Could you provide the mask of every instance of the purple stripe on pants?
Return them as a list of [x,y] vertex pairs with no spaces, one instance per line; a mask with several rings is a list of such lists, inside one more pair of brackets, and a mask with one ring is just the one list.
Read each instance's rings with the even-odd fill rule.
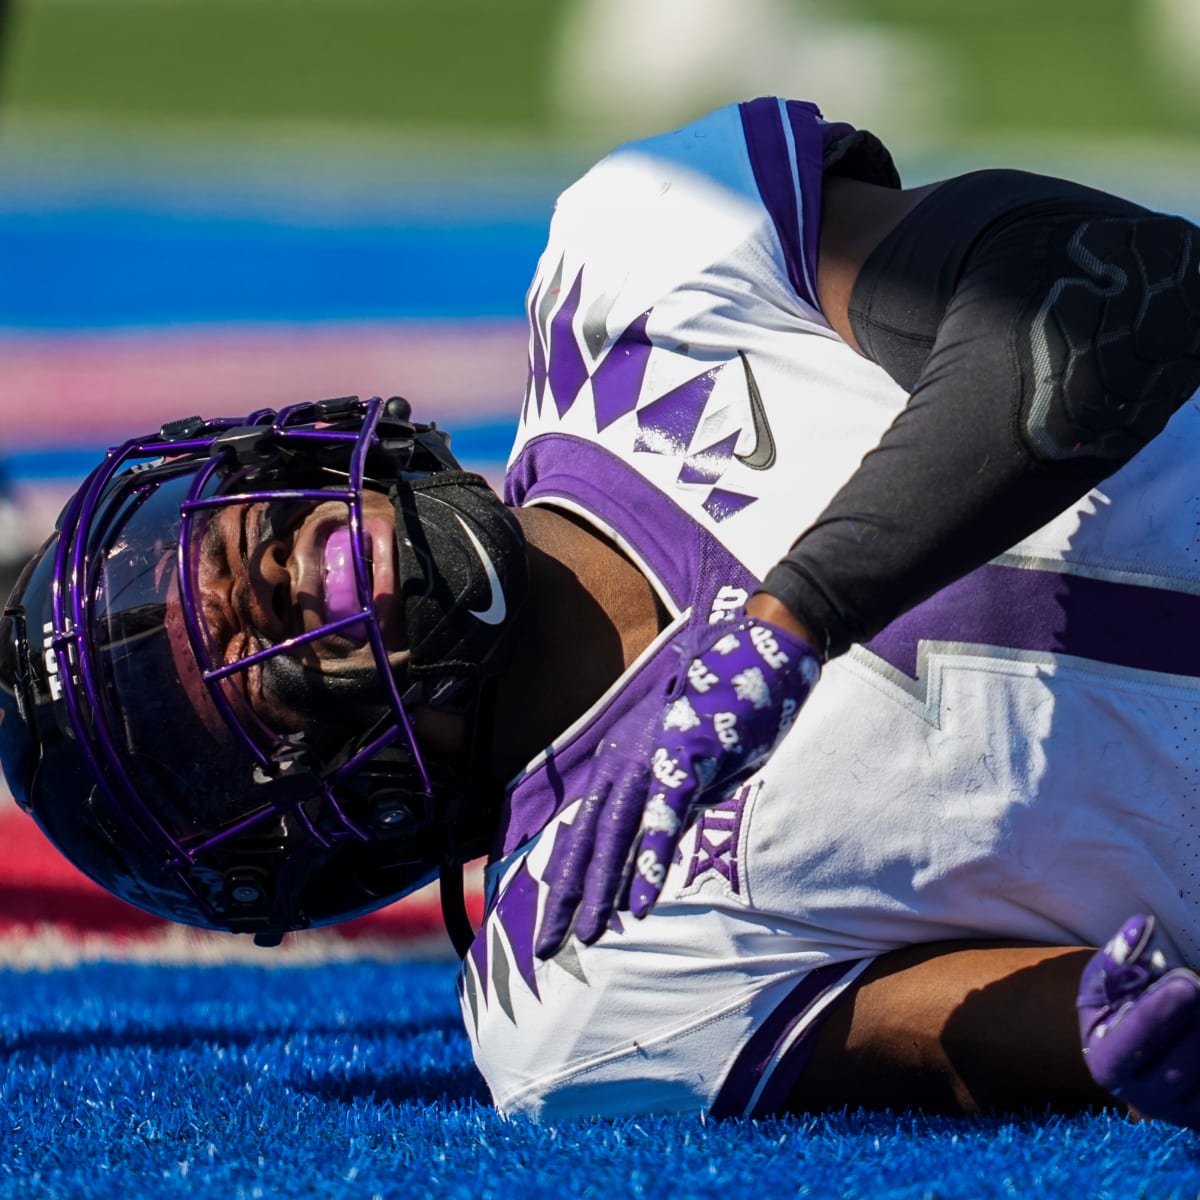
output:
[[[808,973],[787,995],[758,1027],[739,1052],[709,1110],[714,1117],[763,1116],[785,1111],[789,1097],[811,1053],[821,1021],[817,1019],[793,1041],[788,1041],[820,997],[862,964],[852,962],[831,964]],[[755,1094],[764,1078],[766,1082],[756,1099]]]

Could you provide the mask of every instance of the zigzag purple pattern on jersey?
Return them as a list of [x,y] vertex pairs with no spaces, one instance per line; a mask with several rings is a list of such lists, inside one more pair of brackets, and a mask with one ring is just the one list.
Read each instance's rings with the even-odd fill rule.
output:
[[581,298],[583,274],[582,268],[577,275],[565,300],[551,321],[549,337],[548,381],[559,417],[563,417],[572,407],[588,377],[588,369],[574,332],[574,321]]
[[496,915],[507,936],[517,971],[535,997],[539,996],[535,975],[533,947],[538,905],[538,885],[529,872],[526,860],[522,861],[514,877],[507,885],[496,906]]
[[740,431],[738,430],[710,446],[689,455],[680,470],[677,481],[684,484],[715,484],[722,476],[730,464]]
[[637,415],[638,433],[633,450],[665,455],[678,456],[685,454],[699,424],[722,367],[728,364],[722,364],[687,381],[639,409]]
[[619,336],[594,372],[592,379],[593,401],[595,407],[597,430],[602,431],[621,417],[634,410],[640,395],[653,344],[647,332],[647,323],[651,313],[648,309],[632,322]]

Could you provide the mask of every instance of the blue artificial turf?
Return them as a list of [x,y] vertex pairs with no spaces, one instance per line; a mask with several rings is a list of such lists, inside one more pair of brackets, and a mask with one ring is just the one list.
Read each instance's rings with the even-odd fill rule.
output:
[[48,974],[0,972],[0,1197],[363,1197],[606,1197],[855,1197],[1195,1197],[1200,1191],[1200,1137],[1154,1123],[1137,1125],[1107,1114],[1071,1119],[1026,1117],[956,1120],[908,1115],[851,1113],[831,1117],[715,1122],[695,1116],[537,1126],[523,1120],[502,1121],[489,1107],[460,1027],[449,965],[352,963],[313,968],[87,966]]

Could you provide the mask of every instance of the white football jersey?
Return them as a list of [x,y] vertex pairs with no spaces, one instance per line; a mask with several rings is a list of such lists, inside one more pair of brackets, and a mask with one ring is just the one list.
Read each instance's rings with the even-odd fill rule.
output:
[[530,382],[507,482],[510,503],[551,505],[578,514],[615,540],[646,573],[675,621],[634,666],[511,785],[503,840],[488,870],[489,913],[460,974],[464,1015],[480,1067],[501,1110],[553,1117],[652,1111],[769,1112],[782,1106],[801,1071],[819,1018],[878,953],[946,938],[995,937],[1096,945],[1133,911],[1155,911],[1185,960],[1200,964],[1198,791],[1200,784],[1200,406],[1193,397],[1157,440],[1113,478],[1027,541],[923,603],[872,641],[830,664],[789,734],[760,772],[702,812],[685,837],[658,905],[644,922],[626,915],[592,948],[573,941],[550,963],[531,952],[558,828],[572,819],[591,756],[679,659],[675,647],[729,617],[843,484],[907,400],[903,391],[830,332],[813,295],[821,148],[829,133],[811,108],[770,100],[724,109],[680,131],[619,149],[562,196],[530,294]]

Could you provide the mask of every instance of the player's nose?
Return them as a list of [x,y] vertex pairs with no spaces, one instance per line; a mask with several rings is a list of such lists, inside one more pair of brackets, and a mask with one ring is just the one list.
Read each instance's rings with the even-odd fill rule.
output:
[[291,629],[294,608],[293,581],[285,548],[273,537],[260,546],[249,565],[249,580],[257,617],[262,632],[275,641],[281,640],[297,630]]

